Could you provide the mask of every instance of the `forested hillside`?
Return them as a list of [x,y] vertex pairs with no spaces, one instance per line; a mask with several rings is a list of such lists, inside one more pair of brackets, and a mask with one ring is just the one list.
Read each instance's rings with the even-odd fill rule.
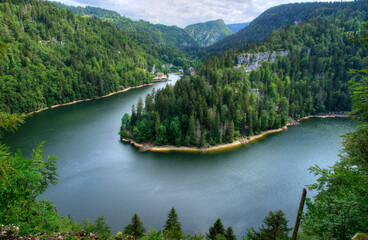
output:
[[[354,76],[348,73],[350,68],[361,69],[364,64],[365,51],[362,45],[348,39],[358,36],[360,32],[359,22],[355,25],[348,25],[347,22],[355,23],[355,16],[342,23],[339,18],[332,21],[323,18],[302,23],[298,25],[285,27],[273,33],[268,40],[258,46],[250,45],[246,46],[234,54],[232,51],[226,51],[221,58],[213,57],[209,58],[199,70],[197,76],[180,81],[174,86],[169,86],[164,89],[147,95],[144,101],[140,100],[130,116],[126,113],[123,118],[121,132],[123,137],[132,138],[139,142],[151,141],[158,145],[168,144],[175,145],[198,146],[214,145],[226,142],[232,142],[235,138],[252,136],[266,130],[280,128],[288,122],[288,118],[299,118],[313,114],[324,113],[334,111],[345,111],[351,109],[350,92],[348,88],[348,82]],[[246,73],[244,66],[236,66],[237,56],[246,52],[262,52],[287,50],[291,53],[284,57],[278,56],[273,63],[265,62],[259,69]]]
[[23,1],[13,0],[0,3],[0,15],[1,19],[0,40],[3,54],[0,59],[0,109],[9,112],[28,112],[61,103],[65,103],[80,99],[96,97],[131,86],[135,86],[151,82],[148,73],[153,64],[159,64],[159,60],[134,43],[131,39],[116,28],[109,24],[101,22],[95,19],[78,16],[67,10],[59,9],[47,1],[31,0]]
[[233,33],[237,33],[238,32],[242,29],[249,25],[250,23],[251,22],[248,22],[244,23],[239,23],[231,24],[227,24],[227,26]]
[[228,28],[222,19],[218,19],[220,20],[209,21],[204,23],[199,23],[187,26],[184,30],[197,41],[197,42],[201,47],[206,46],[208,46],[222,39],[227,36],[231,35],[232,31]]
[[336,19],[343,24],[347,32],[361,21],[365,19],[368,11],[368,0],[356,0],[358,1],[346,2],[333,2],[325,3],[321,2],[307,3],[299,3],[287,4],[274,7],[267,10],[254,20],[245,28],[233,35],[227,37],[215,44],[207,48],[206,50],[211,52],[222,51],[229,48],[236,49],[244,45],[251,43],[257,43],[263,41],[274,31],[289,24],[296,25],[308,20],[318,18],[318,17]]
[[171,47],[183,48],[190,47],[197,47],[197,42],[182,29],[176,26],[168,26],[161,24],[152,24],[144,20],[134,21],[127,17],[123,17],[119,14],[113,11],[108,10],[90,6],[84,7],[77,7],[69,6],[59,3],[53,3],[60,8],[68,9],[79,15],[89,17],[96,17],[101,20],[108,22],[116,26],[123,31],[132,34],[137,32],[141,34],[145,33],[153,40],[155,44],[159,45],[163,45]]

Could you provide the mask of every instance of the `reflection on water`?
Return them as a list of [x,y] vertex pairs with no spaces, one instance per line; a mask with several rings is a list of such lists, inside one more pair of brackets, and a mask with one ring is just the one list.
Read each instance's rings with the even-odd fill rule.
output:
[[[258,228],[269,211],[281,209],[285,211],[290,225],[294,223],[302,189],[307,184],[314,183],[315,177],[306,170],[315,164],[325,167],[334,163],[341,145],[339,136],[353,129],[354,124],[346,119],[312,119],[303,121],[301,125],[292,127],[287,131],[271,135],[247,146],[226,152],[214,154],[168,153],[140,152],[129,144],[121,143],[118,134],[121,118],[125,112],[131,112],[131,106],[153,89],[165,86],[168,83],[158,83],[152,86],[136,89],[110,97],[44,111],[29,118],[16,134],[6,136],[4,141],[14,149],[19,148],[28,156],[40,141],[46,141],[45,152],[50,155],[55,154],[60,160],[58,164],[60,179],[58,184],[49,188],[44,197],[54,202],[61,215],[71,214],[75,219],[89,218],[93,219],[103,214],[115,233],[122,230],[129,223],[132,216],[136,211],[146,226],[162,229],[171,206],[176,207],[184,232],[193,233],[206,232],[219,216],[225,226],[232,226],[237,235],[244,235],[248,227]],[[177,76],[171,75],[172,79],[176,80]]]

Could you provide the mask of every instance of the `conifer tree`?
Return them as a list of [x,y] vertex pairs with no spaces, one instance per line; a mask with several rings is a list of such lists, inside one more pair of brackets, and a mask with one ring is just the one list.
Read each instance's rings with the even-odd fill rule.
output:
[[217,235],[220,235],[225,236],[225,230],[220,218],[218,218],[214,224],[214,225],[209,228],[209,234],[207,234],[207,237],[212,240],[216,238]]
[[167,218],[166,223],[164,227],[164,233],[167,238],[172,239],[179,239],[181,238],[183,234],[181,228],[181,224],[178,219],[178,216],[174,207],[173,206],[169,213]]
[[136,212],[131,219],[131,224],[128,224],[124,229],[124,234],[132,236],[135,238],[139,238],[143,236],[146,230],[143,226],[143,224]]
[[231,226],[229,226],[226,231],[225,234],[225,238],[228,240],[235,240],[237,239],[235,235],[234,234],[233,230]]
[[291,229],[287,226],[288,222],[283,211],[281,210],[277,210],[279,211],[270,211],[268,217],[267,215],[263,221],[263,222],[266,226],[262,225],[262,226],[259,230],[261,231],[259,232],[255,231],[253,228],[248,230],[247,237],[247,239],[253,240],[266,239],[272,240],[281,239],[288,239],[288,233]]

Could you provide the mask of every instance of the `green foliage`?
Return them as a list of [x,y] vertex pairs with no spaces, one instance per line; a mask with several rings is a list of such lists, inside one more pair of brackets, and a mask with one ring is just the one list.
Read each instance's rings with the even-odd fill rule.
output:
[[[59,3],[54,2],[53,4],[60,8],[69,10],[77,14],[87,18],[94,17],[102,21],[115,26],[123,32],[137,45],[144,49],[151,56],[148,60],[150,66],[152,66],[155,62],[157,71],[165,72],[166,70],[161,68],[162,64],[160,63],[172,63],[177,66],[183,66],[186,68],[193,64],[197,68],[198,62],[195,56],[191,55],[192,49],[196,49],[198,44],[196,42],[191,36],[182,29],[176,26],[168,26],[160,24],[152,24],[144,20],[134,21],[119,14],[113,11],[89,6],[83,7],[77,7],[69,6]],[[157,61],[153,62],[153,58],[161,60]]]
[[368,193],[366,187],[368,183],[368,167],[367,169],[368,158],[366,146],[368,139],[368,127],[366,124],[357,128],[355,132],[345,135],[343,143],[344,148],[340,156],[341,160],[328,169],[322,169],[317,166],[309,168],[318,177],[317,183],[313,184],[308,187],[312,190],[316,190],[319,192],[312,202],[309,198],[307,204],[308,210],[303,219],[303,229],[308,235],[322,237],[330,237],[333,239],[344,239],[351,238],[356,232],[367,232],[368,210],[367,204],[368,198]]
[[237,239],[235,235],[234,234],[233,230],[231,226],[229,226],[226,231],[225,234],[225,238],[228,240],[235,240]]
[[180,239],[183,235],[181,228],[181,224],[178,219],[178,216],[174,207],[170,210],[170,211],[164,227],[164,236],[170,239]]
[[207,238],[212,239],[210,240],[217,239],[221,239],[221,237],[225,239],[225,229],[222,223],[220,218],[219,218],[215,221],[214,225],[209,228],[209,233],[207,234]]
[[[363,122],[356,130],[343,136],[343,149],[340,155],[340,161],[336,162],[332,167],[325,169],[315,166],[310,168],[311,172],[318,176],[317,183],[309,185],[309,189],[314,190],[318,192],[313,201],[307,198],[307,205],[308,209],[303,218],[303,230],[305,235],[310,237],[334,239],[351,239],[356,233],[368,231],[368,208],[367,204],[368,200],[368,192],[366,187],[368,184],[368,153],[367,149],[368,139],[368,128],[366,110],[366,100],[368,96],[367,88],[368,84],[366,75],[364,75],[362,80],[352,81],[352,87],[354,104],[353,113],[357,115]],[[363,72],[367,70],[367,68],[363,68]],[[365,39],[367,45],[368,39]]]
[[84,7],[77,7],[69,6],[56,2],[52,3],[60,8],[66,9],[70,10],[76,14],[87,17],[96,17],[101,20],[109,23],[116,26],[125,32],[129,34],[134,33],[138,35],[130,35],[134,38],[145,37],[145,33],[148,34],[152,41],[161,45],[166,45],[172,47],[182,47],[185,45],[189,45],[196,46],[195,41],[182,29],[176,26],[168,26],[160,24],[152,24],[144,20],[134,21],[127,17],[123,17],[116,12],[108,10],[95,7],[88,6]]
[[109,225],[105,221],[105,220],[104,216],[99,216],[99,217],[95,219],[94,223],[90,223],[92,222],[88,219],[84,219],[81,224],[81,229],[84,231],[91,233],[97,233],[100,239],[108,239],[111,235],[111,230]]
[[95,19],[78,16],[64,9],[59,9],[49,2],[36,0],[19,1],[14,0],[0,3],[0,14],[4,31],[0,31],[0,42],[7,44],[6,52],[2,51],[0,59],[0,109],[5,112],[29,112],[57,104],[71,102],[75,100],[98,97],[118,90],[151,82],[148,73],[155,62],[159,66],[158,53],[154,56],[135,43],[125,34],[110,24],[101,22]]
[[[352,102],[350,98],[349,82],[353,79],[361,82],[365,80],[348,72],[350,67],[362,68],[365,64],[363,60],[365,53],[363,44],[351,41],[350,37],[358,35],[360,30],[353,32],[346,32],[351,28],[344,28],[344,24],[336,19],[330,19],[326,17],[283,28],[276,31],[264,42],[255,47],[249,46],[237,51],[235,59],[233,51],[225,51],[221,57],[213,56],[209,57],[198,71],[196,76],[178,81],[175,86],[168,86],[164,89],[156,91],[150,95],[151,101],[150,108],[154,113],[143,111],[141,121],[131,121],[129,131],[134,133],[132,137],[139,142],[151,142],[157,145],[164,144],[201,147],[229,142],[263,132],[272,129],[276,129],[286,125],[289,118],[299,118],[311,115],[347,111],[351,110]],[[242,50],[257,51],[257,47],[269,52],[276,51],[284,51],[286,56],[277,56],[272,62],[264,62],[260,67],[246,73],[244,66],[234,66],[239,56],[247,55]],[[359,10],[350,14],[350,19],[355,19],[355,15],[360,16]],[[160,124],[153,127],[146,124],[155,122],[159,118]],[[147,133],[146,129],[156,129],[151,133]],[[363,103],[360,98],[359,103]]]
[[[13,132],[16,131],[19,126],[24,123],[24,118],[26,118],[22,115],[14,113],[12,114],[4,112],[0,112],[0,129]],[[0,137],[2,137],[2,131],[0,130]]]
[[271,35],[277,29],[290,25],[297,25],[311,19],[314,20],[321,17],[325,19],[333,19],[337,21],[349,32],[359,29],[360,21],[367,21],[367,15],[368,5],[366,1],[355,1],[353,2],[326,2],[294,3],[281,5],[268,9],[255,19],[245,28],[244,28],[237,33],[229,36],[205,49],[208,51],[212,52],[217,51],[223,51],[226,49],[237,49],[247,44],[259,43]]
[[139,238],[143,236],[146,230],[143,226],[143,224],[138,215],[135,213],[132,218],[131,220],[131,224],[127,225],[124,229],[124,234],[129,236],[133,236],[135,238]]
[[216,42],[219,41],[225,37],[230,35],[233,33],[226,25],[222,19],[218,19],[220,20],[209,21],[204,23],[199,23],[190,25],[184,28],[185,31],[196,40],[199,45],[199,46],[203,47],[211,45]]
[[263,221],[264,225],[259,229],[259,232],[255,231],[253,228],[249,229],[247,234],[246,239],[251,240],[276,240],[289,239],[288,234],[288,233],[291,229],[287,226],[288,222],[283,211],[281,210],[277,210],[279,211],[270,211],[268,217],[267,215]]
[[[365,67],[360,70],[351,70],[352,73],[359,73],[357,77],[351,80],[350,84],[350,88],[353,92],[352,99],[354,103],[354,105],[353,109],[351,113],[367,122],[368,122],[368,67]],[[364,42],[366,48],[368,48],[368,35],[367,31],[365,31],[365,33],[358,39],[363,42]],[[366,30],[368,30],[368,22],[365,22],[363,25],[365,29]],[[366,62],[368,61],[368,57],[364,57]]]
[[0,185],[0,213],[0,222],[7,224],[17,224],[20,228],[20,234],[31,233],[39,233],[45,231],[56,231],[58,227],[58,216],[55,207],[48,201],[43,199],[39,200],[37,199],[47,188],[51,184],[55,184],[57,181],[56,165],[57,159],[55,156],[47,157],[43,154],[42,143],[40,143],[38,147],[33,150],[32,159],[24,158],[19,150],[16,154],[12,154],[5,148],[5,154],[1,157],[1,161],[11,170],[6,176],[6,181],[2,181]]
[[231,24],[227,24],[227,26],[233,33],[237,33],[238,32],[242,29],[249,25],[250,23],[251,22],[248,22],[244,23],[239,23]]

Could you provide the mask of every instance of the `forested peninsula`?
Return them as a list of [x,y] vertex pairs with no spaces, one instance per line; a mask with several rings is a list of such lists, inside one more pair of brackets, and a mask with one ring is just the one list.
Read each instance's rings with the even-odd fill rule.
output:
[[[283,129],[290,121],[326,114],[330,116],[347,111],[360,120],[361,125],[343,137],[340,159],[332,167],[322,168],[316,165],[308,168],[317,178],[315,183],[306,186],[316,194],[307,200],[297,239],[366,239],[368,230],[368,151],[368,67],[366,62],[368,41],[367,0],[360,0],[349,3],[311,3],[306,9],[289,5],[273,8],[252,24],[251,28],[232,37],[241,39],[243,34],[265,24],[261,37],[270,36],[263,42],[234,48],[217,55],[205,55],[203,65],[191,76],[185,76],[175,84],[152,92],[133,105],[131,114],[124,114],[120,131],[121,137],[141,144],[207,149],[240,140],[249,141],[257,137]],[[155,65],[159,66],[167,60],[188,63],[178,48],[164,56],[158,56],[162,52],[172,49],[176,46],[168,37],[169,47],[158,45],[145,33],[124,32],[125,19],[115,15],[105,21],[76,15],[71,11],[57,8],[50,2],[38,0],[0,0],[0,235],[1,239],[146,239],[233,240],[237,239],[231,226],[224,227],[219,217],[205,233],[184,233],[176,210],[172,206],[162,230],[146,229],[136,212],[131,219],[131,224],[123,223],[115,235],[102,215],[93,222],[87,218],[76,222],[70,215],[61,216],[53,202],[42,198],[50,186],[58,183],[58,157],[45,155],[43,141],[27,157],[19,150],[13,153],[3,141],[4,132],[14,132],[27,118],[22,114],[57,105],[104,96],[152,82],[148,71]],[[289,239],[290,227],[282,209],[269,212],[259,229],[240,224],[242,228],[249,227],[242,239],[256,240],[265,239]],[[143,197],[156,200],[146,192],[153,190],[148,184],[143,195],[128,200],[136,201]],[[140,182],[128,175],[127,185],[134,190]],[[146,30],[158,27],[145,23],[137,23]],[[71,169],[91,165],[88,160],[84,165],[70,164]],[[101,165],[112,168],[103,161],[94,168],[99,173]],[[138,179],[149,172],[139,170]],[[131,192],[120,189],[126,197]],[[187,168],[182,174],[189,177]],[[72,173],[72,179],[81,177]],[[202,224],[198,218],[193,224]],[[99,13],[105,18],[108,12]],[[94,215],[97,209],[89,208]],[[121,174],[119,167],[113,170]],[[212,201],[218,195],[210,195]],[[87,168],[86,174],[94,172]],[[85,197],[88,202],[93,195]],[[109,190],[118,191],[109,185]],[[244,219],[253,217],[247,214]]]
[[[232,143],[236,140],[247,139],[267,131],[285,127],[290,119],[297,119],[312,115],[350,111],[352,104],[348,82],[352,80],[359,80],[360,76],[350,73],[348,69],[361,69],[364,65],[365,51],[362,44],[351,39],[360,35],[360,25],[346,27],[345,23],[334,17],[319,17],[294,26],[290,25],[276,31],[263,43],[256,45],[247,45],[236,51],[226,50],[221,57],[213,56],[209,57],[197,72],[196,76],[184,77],[173,86],[167,86],[165,89],[154,91],[133,105],[131,114],[124,114],[120,133],[123,139],[131,139],[137,143],[155,146],[169,145],[179,147],[208,148],[226,143]],[[351,15],[353,19],[362,15],[358,12]],[[251,61],[258,58],[256,65]],[[267,59],[261,60],[266,55]]]

